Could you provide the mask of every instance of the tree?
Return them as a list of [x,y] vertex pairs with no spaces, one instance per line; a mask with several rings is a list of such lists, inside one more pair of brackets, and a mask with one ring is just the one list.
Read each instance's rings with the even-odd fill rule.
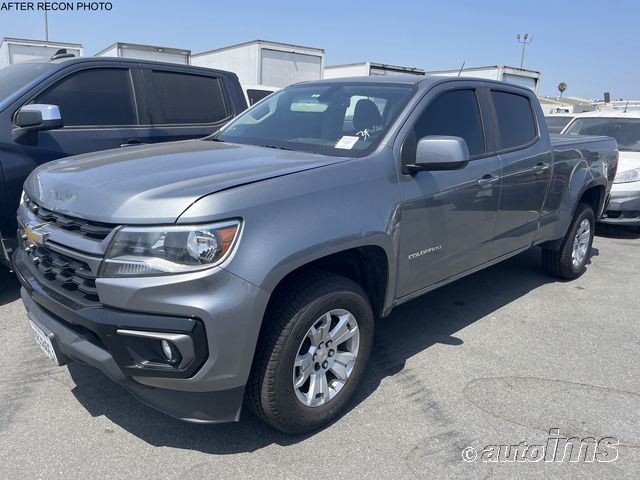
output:
[[560,93],[560,97],[562,97],[563,94],[568,87],[568,86],[565,82],[561,82],[557,87]]

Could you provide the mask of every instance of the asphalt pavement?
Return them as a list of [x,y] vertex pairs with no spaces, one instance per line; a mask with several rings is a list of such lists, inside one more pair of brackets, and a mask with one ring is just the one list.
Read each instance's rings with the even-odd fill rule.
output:
[[[13,277],[0,278],[0,416],[0,479],[175,478],[355,478],[640,478],[640,234],[609,229],[595,238],[593,254],[587,273],[574,282],[560,282],[542,272],[537,248],[403,305],[376,325],[375,343],[365,379],[347,413],[337,422],[314,434],[294,437],[276,432],[245,411],[239,424],[195,425],[179,422],[137,402],[130,394],[92,368],[76,364],[56,368],[34,342]],[[530,445],[543,446],[547,456],[564,438],[579,439],[573,456],[540,457]],[[599,441],[595,461],[588,448]]]

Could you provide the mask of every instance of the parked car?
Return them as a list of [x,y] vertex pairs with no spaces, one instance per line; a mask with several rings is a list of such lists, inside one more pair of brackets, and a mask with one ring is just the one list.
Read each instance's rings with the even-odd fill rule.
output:
[[242,86],[245,96],[248,105],[251,106],[275,92],[281,89],[277,87],[273,87],[262,85],[244,85]]
[[640,227],[640,111],[621,109],[609,109],[603,111],[580,114],[566,127],[563,133],[569,135],[606,135],[616,138],[620,152],[617,173],[611,191],[611,198],[606,211],[599,221],[606,224]]
[[[317,429],[341,415],[357,387],[372,349],[374,319],[387,316],[395,306],[537,245],[542,246],[542,264],[549,273],[568,280],[582,275],[588,263],[596,218],[601,214],[616,168],[616,140],[606,137],[568,137],[550,140],[539,103],[531,90],[499,82],[450,77],[393,76],[309,82],[286,88],[246,111],[208,139],[95,153],[59,161],[40,167],[27,178],[19,214],[21,246],[13,257],[24,301],[37,341],[58,365],[77,360],[94,366],[148,404],[178,418],[195,422],[238,421],[244,398],[257,415],[284,432],[297,433]],[[343,119],[353,104],[353,119]]]
[[551,114],[545,116],[545,120],[547,125],[547,128],[550,134],[561,133],[566,126],[576,115],[574,114]]
[[237,76],[229,72],[158,62],[110,58],[78,58],[62,53],[53,61],[16,64],[0,69],[0,262],[8,265],[11,253],[17,245],[15,216],[24,180],[36,166],[59,158],[93,151],[207,136],[247,107]]

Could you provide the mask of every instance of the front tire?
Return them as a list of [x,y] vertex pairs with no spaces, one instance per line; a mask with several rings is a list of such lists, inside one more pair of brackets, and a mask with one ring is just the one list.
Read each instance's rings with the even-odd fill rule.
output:
[[319,271],[310,273],[289,283],[269,309],[246,390],[246,401],[254,413],[269,424],[286,433],[297,434],[315,430],[329,423],[341,414],[355,391],[365,369],[373,340],[374,317],[368,298],[360,286],[345,277]]
[[586,270],[586,265],[589,261],[595,230],[595,217],[594,212],[591,206],[584,203],[580,203],[577,209],[569,229],[563,240],[559,250],[542,250],[542,263],[543,267],[547,273],[560,278],[570,280],[580,277]]

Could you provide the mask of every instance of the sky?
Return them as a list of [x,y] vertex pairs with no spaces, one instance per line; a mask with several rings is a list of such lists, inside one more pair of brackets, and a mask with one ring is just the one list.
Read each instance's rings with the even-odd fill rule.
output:
[[[640,0],[574,0],[556,1],[484,0],[480,1],[380,0],[264,1],[230,0],[111,0],[111,11],[49,12],[49,39],[84,44],[86,55],[92,55],[117,41],[190,49],[195,53],[256,39],[261,39],[324,48],[326,53],[326,65],[372,61],[434,70],[459,68],[464,61],[466,67],[493,65],[519,66],[522,46],[516,39],[516,33],[528,33],[533,42],[526,47],[524,67],[542,72],[540,94],[558,96],[557,86],[561,81],[569,85],[564,95],[602,99],[604,91],[610,91],[612,98],[640,99],[640,51],[637,33],[640,17]],[[44,39],[44,15],[43,11],[9,12],[1,10],[4,1],[0,0],[0,37]]]

